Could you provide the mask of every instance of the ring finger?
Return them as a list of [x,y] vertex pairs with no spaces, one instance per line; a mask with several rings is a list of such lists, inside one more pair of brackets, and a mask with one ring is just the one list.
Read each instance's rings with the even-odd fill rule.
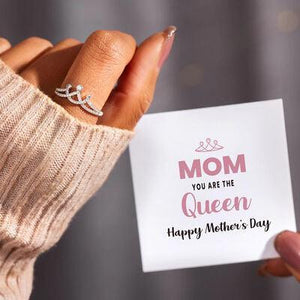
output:
[[60,86],[73,62],[77,55],[83,43],[75,39],[68,38],[59,42],[43,55],[38,58],[31,64],[20,73],[23,78],[32,84],[36,86],[51,98],[55,96],[54,92],[55,88]]

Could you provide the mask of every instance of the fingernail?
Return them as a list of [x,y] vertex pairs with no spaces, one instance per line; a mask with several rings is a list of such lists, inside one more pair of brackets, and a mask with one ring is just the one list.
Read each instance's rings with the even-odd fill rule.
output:
[[158,66],[160,69],[166,60],[170,52],[174,41],[175,33],[177,30],[177,28],[176,27],[172,25],[173,26],[168,26],[163,32],[165,36],[165,39],[163,43],[160,55],[160,58],[158,64]]
[[258,270],[258,274],[263,277],[270,275],[270,273],[268,271],[267,266],[267,262],[264,263],[260,266]]
[[289,231],[285,231],[281,233],[280,233],[275,240],[275,247],[277,251],[285,262],[287,264],[291,267],[296,271],[300,272],[300,235],[297,233]]

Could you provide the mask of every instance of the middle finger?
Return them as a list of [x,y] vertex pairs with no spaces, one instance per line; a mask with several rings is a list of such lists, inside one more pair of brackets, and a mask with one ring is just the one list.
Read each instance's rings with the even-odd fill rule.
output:
[[[117,31],[109,31],[99,30],[91,34],[81,49],[70,69],[62,85],[70,84],[74,87],[81,85],[84,87],[83,92],[83,96],[92,95],[91,102],[97,109],[102,109],[103,106],[122,72],[133,56],[136,48],[136,43],[133,37],[127,34]],[[57,96],[54,100],[65,108],[69,113],[85,122],[96,124],[99,117],[86,111],[82,107],[67,101],[63,98]]]
[[55,96],[54,92],[55,88],[60,86],[73,62],[77,55],[83,43],[75,39],[68,38],[62,41],[55,45],[48,51],[37,59],[24,70],[20,74],[23,78],[32,84],[36,86],[51,98]]

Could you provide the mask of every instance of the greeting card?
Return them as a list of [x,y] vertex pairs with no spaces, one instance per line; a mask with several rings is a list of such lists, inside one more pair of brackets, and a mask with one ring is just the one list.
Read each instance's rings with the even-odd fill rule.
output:
[[147,114],[142,117],[135,130],[136,134],[129,147],[143,269],[145,272],[259,260],[278,256],[273,244],[274,237],[283,230],[296,230],[285,127],[283,100],[273,100],[223,106]]

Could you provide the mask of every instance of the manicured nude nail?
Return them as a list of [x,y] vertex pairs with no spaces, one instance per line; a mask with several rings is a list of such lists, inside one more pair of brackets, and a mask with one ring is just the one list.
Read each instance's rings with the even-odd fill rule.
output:
[[166,60],[170,52],[174,41],[175,33],[177,29],[175,26],[168,26],[163,32],[165,36],[165,39],[163,43],[160,55],[160,58],[158,63],[158,67],[161,68],[163,64]]
[[285,263],[292,267],[295,271],[300,272],[300,234],[294,232],[288,231],[284,231],[278,235],[275,241],[275,247],[278,252],[281,256]]

